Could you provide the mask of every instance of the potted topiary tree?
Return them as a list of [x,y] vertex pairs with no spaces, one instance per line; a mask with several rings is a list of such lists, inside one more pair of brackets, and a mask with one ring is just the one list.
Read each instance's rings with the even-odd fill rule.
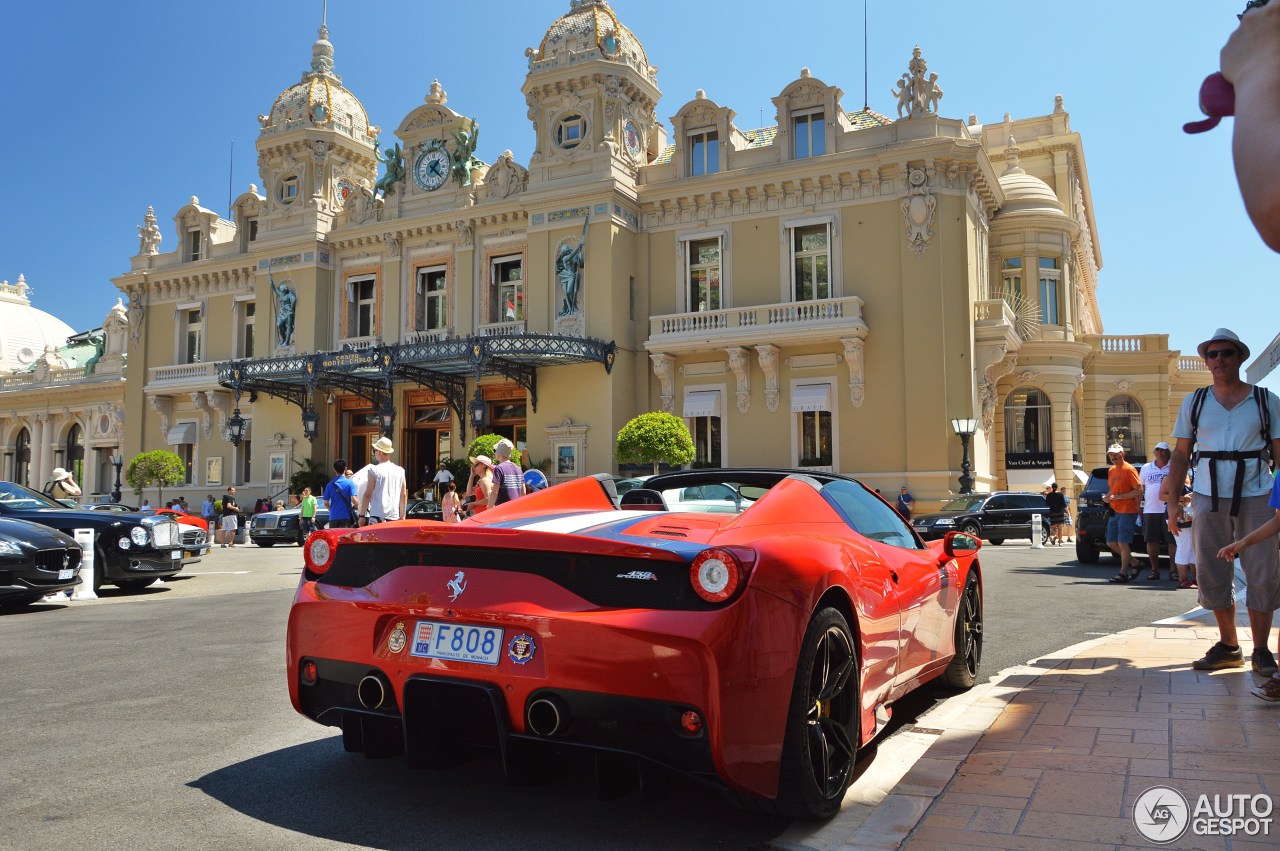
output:
[[159,489],[157,505],[163,507],[163,487],[184,484],[187,480],[186,465],[179,456],[169,450],[153,450],[140,453],[132,459],[127,470],[126,479],[131,488],[140,493],[147,487],[154,486]]
[[675,466],[687,464],[695,458],[695,449],[691,435],[683,419],[666,412],[648,412],[635,417],[621,428],[617,437],[615,457],[622,464],[651,464],[653,473],[658,474],[660,462]]

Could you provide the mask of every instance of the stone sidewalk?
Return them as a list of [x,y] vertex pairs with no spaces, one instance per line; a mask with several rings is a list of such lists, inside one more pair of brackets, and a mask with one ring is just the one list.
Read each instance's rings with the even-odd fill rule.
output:
[[1272,815],[1271,836],[1198,836],[1190,829],[1173,844],[1162,846],[1144,839],[1132,817],[1135,800],[1151,786],[1168,786],[1184,795],[1193,811],[1200,795],[1269,795],[1272,802],[1280,800],[1280,706],[1251,696],[1250,689],[1264,681],[1247,668],[1251,645],[1245,610],[1239,605],[1238,621],[1246,668],[1202,673],[1189,666],[1218,638],[1212,615],[1206,611],[1088,641],[1004,673],[996,682],[984,684],[922,716],[912,729],[894,736],[885,766],[872,765],[856,782],[839,816],[821,826],[794,824],[773,846],[794,851],[875,848],[944,849],[978,848],[1027,849],[1163,847],[1224,849],[1280,847],[1280,808]]

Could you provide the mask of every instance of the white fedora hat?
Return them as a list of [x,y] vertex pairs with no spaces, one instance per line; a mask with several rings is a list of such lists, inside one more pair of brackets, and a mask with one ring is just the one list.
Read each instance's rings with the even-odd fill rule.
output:
[[375,441],[372,447],[374,451],[390,454],[394,452],[392,441],[388,437],[384,436]]
[[1218,328],[1214,335],[1198,345],[1197,350],[1202,359],[1205,357],[1205,353],[1212,342],[1225,341],[1233,343],[1242,352],[1241,360],[1249,359],[1250,351],[1247,345],[1242,342],[1236,334],[1229,329],[1225,328]]

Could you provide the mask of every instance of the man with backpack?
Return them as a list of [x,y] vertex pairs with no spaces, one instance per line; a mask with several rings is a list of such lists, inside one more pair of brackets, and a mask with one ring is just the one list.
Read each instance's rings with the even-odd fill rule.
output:
[[[1234,564],[1218,556],[1220,550],[1265,523],[1276,512],[1267,505],[1273,482],[1271,464],[1280,454],[1280,439],[1274,432],[1280,421],[1280,400],[1270,391],[1242,382],[1240,368],[1251,352],[1230,329],[1221,328],[1197,348],[1213,377],[1213,386],[1200,389],[1183,400],[1173,431],[1176,443],[1160,496],[1168,508],[1168,530],[1176,536],[1183,532],[1177,525],[1179,499],[1173,488],[1182,486],[1189,466],[1194,465],[1192,505],[1196,519],[1195,550],[1200,605],[1214,612],[1221,639],[1192,667],[1201,671],[1245,666],[1237,638],[1233,588]],[[1277,664],[1268,644],[1273,612],[1280,607],[1280,569],[1276,537],[1238,554],[1246,579],[1246,601],[1254,647],[1251,660],[1253,672],[1269,677],[1277,672]]]

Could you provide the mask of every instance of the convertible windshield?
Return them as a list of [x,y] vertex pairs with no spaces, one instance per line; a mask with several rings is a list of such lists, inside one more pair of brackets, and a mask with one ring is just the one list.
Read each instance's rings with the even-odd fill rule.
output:
[[0,506],[17,510],[46,509],[61,509],[65,510],[67,506],[33,490],[11,482],[0,482]]
[[941,510],[946,512],[955,511],[967,511],[981,506],[989,494],[975,494],[958,497],[945,504]]

